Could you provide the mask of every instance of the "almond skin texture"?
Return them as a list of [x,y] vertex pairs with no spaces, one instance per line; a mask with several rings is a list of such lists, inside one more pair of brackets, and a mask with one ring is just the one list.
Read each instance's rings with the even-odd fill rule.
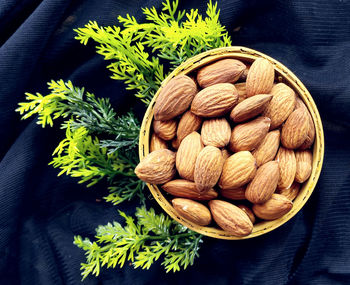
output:
[[228,202],[220,200],[211,200],[209,203],[210,210],[212,214],[213,218],[220,228],[229,233],[236,236],[246,236],[250,234],[253,229],[253,225],[251,221],[245,212],[236,206]]
[[229,124],[225,118],[216,118],[212,119],[206,120],[203,123],[201,131],[201,138],[204,145],[209,145],[217,147],[225,147],[229,142],[231,134],[231,128]]
[[305,140],[301,146],[298,148],[304,150],[310,148],[314,142],[315,136],[315,128],[313,120],[311,115],[306,106],[300,98],[297,98],[298,105],[297,103],[296,105],[296,109],[300,107],[304,108],[304,109],[307,113],[309,120],[309,126],[307,136]]
[[135,173],[138,178],[148,183],[157,184],[163,184],[169,181],[174,177],[176,173],[175,164],[175,153],[167,149],[163,149],[155,151],[150,153],[139,163],[135,169]]
[[254,224],[256,220],[254,214],[250,208],[248,206],[244,205],[240,204],[242,205],[237,205],[237,207],[238,207],[245,212],[253,224]]
[[244,200],[246,199],[245,196],[246,187],[238,187],[240,188],[230,189],[220,189],[220,195],[228,199],[233,200]]
[[310,176],[311,175],[312,167],[312,154],[310,150],[299,150],[295,152],[296,164],[296,170],[295,181],[301,183],[305,182]]
[[248,186],[245,193],[246,199],[253,203],[263,203],[270,199],[276,188],[279,180],[279,171],[278,162],[274,161],[270,161],[261,166],[257,171],[255,176]]
[[176,134],[177,124],[176,120],[160,121],[153,120],[153,128],[155,133],[162,139],[167,141],[168,140],[172,140],[175,136]]
[[253,205],[253,211],[256,216],[262,219],[267,220],[272,220],[280,218],[291,210],[293,206],[293,203],[288,199],[284,196],[279,194],[273,194],[270,200],[262,204],[257,204]]
[[270,131],[265,137],[262,142],[258,147],[253,153],[254,158],[255,157],[258,167],[269,161],[273,160],[275,157],[278,150],[279,145],[280,141],[280,131],[278,130],[273,130],[275,131]]
[[250,121],[246,123],[235,126],[232,131],[229,145],[229,149],[233,152],[244,151],[248,151],[253,150],[258,147],[265,137],[268,132],[270,125],[270,119],[266,117],[258,117],[257,119]]
[[195,183],[194,182],[182,179],[177,179],[168,182],[163,185],[162,189],[173,196],[185,198],[202,201],[203,200],[210,200],[215,199],[218,195],[218,194],[214,189],[210,189],[206,192],[202,194],[196,187]]
[[287,189],[279,189],[275,192],[278,194],[280,194],[284,196],[290,200],[291,201],[293,201],[297,196],[300,190],[300,184],[295,182],[294,182],[291,187],[290,187]]
[[189,110],[183,114],[179,122],[177,130],[177,137],[180,143],[182,141],[184,137],[195,131],[198,131],[200,127],[202,122],[202,118],[197,116],[194,114]]
[[238,103],[240,103],[247,98],[246,87],[246,83],[244,82],[239,82],[241,83],[236,83],[235,86],[237,90],[238,94]]
[[243,72],[240,78],[240,80],[246,81],[247,76],[250,68],[252,66],[248,64],[247,66],[246,64],[246,68]]
[[243,122],[256,116],[263,112],[267,104],[271,99],[273,95],[263,94],[259,94],[261,95],[256,95],[248,98],[244,100],[232,109],[230,116],[231,118],[234,122]]
[[201,141],[200,135],[196,132],[192,132],[192,133],[184,138],[180,144],[176,156],[176,168],[180,176],[185,179],[192,181],[194,181],[194,175],[196,160],[198,155],[203,148],[203,145]]
[[222,155],[220,149],[212,146],[207,146],[202,149],[197,158],[195,166],[194,177],[194,181],[198,190],[202,193],[207,191],[215,185],[219,179],[222,172],[223,164],[224,163]]
[[256,163],[254,158],[250,152],[246,151],[242,151],[234,154],[227,159],[224,163],[222,174],[219,181],[219,187],[222,189],[233,189],[238,188],[246,184],[252,180],[256,173]]
[[191,109],[192,113],[198,116],[205,117],[216,117],[224,115],[230,111],[236,104],[238,100],[238,93],[234,85],[229,83],[219,83],[206,88],[197,93],[192,102]]
[[309,126],[309,118],[307,113],[304,109],[300,108],[291,113],[287,120],[282,128],[281,135],[281,141],[284,147],[291,149],[295,149],[301,146],[306,139],[308,134]]
[[295,93],[290,87],[283,83],[279,83],[272,87],[271,93],[273,97],[269,103],[267,104],[266,108],[263,113],[263,116],[269,117],[271,120],[270,131],[280,126],[286,120],[293,110],[295,106],[296,98]]
[[224,59],[215,62],[204,67],[199,70],[197,74],[197,81],[199,85],[203,88],[205,88],[215,84],[222,83],[233,83],[237,81],[240,77],[246,68],[245,64],[238,60],[234,59]]
[[259,94],[269,94],[272,88],[274,81],[275,74],[274,73],[274,68],[272,64],[267,60],[262,58],[259,58],[254,61],[249,70],[247,76],[246,84],[247,92],[247,96],[250,97]]
[[223,158],[224,161],[231,156],[231,154],[227,149],[223,149],[221,150]]
[[173,207],[179,215],[192,222],[196,224],[201,226],[205,226],[211,223],[211,214],[208,208],[205,206],[199,203],[189,199],[180,198],[176,198],[172,200]]
[[150,144],[150,152],[151,152],[162,149],[167,149],[168,147],[166,142],[160,138],[155,134],[153,133],[151,137]]
[[280,176],[278,184],[278,188],[281,189],[287,188],[288,189],[292,184],[294,180],[296,172],[296,161],[295,154],[293,150],[287,149],[281,146],[276,156],[276,160],[279,164]]
[[190,105],[193,99],[197,92],[197,87],[195,82],[189,77],[185,75],[180,75],[173,78],[162,88],[154,106],[154,116],[155,120],[162,120],[164,121],[169,120],[183,113]]

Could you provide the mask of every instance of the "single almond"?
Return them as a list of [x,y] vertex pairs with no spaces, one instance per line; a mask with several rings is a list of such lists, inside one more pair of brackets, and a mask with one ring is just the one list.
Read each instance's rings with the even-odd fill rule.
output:
[[239,205],[237,205],[237,207],[244,211],[247,215],[253,224],[254,224],[256,220],[255,217],[254,213],[252,211],[248,206],[241,204]]
[[268,132],[270,125],[270,119],[266,117],[259,117],[255,119],[246,123],[235,126],[232,131],[229,145],[229,149],[234,152],[242,151],[249,150],[247,151],[253,150],[258,147],[265,137]]
[[295,154],[293,150],[287,149],[281,146],[276,156],[276,161],[278,161],[279,165],[280,176],[278,184],[278,189],[288,188],[291,186],[294,180],[296,172],[296,161]]
[[287,120],[282,128],[281,135],[281,141],[284,147],[291,149],[295,149],[301,146],[306,139],[308,134],[309,126],[309,118],[307,113],[304,109],[300,108],[291,113]]
[[252,180],[256,173],[256,164],[255,159],[250,152],[246,151],[242,151],[234,154],[225,160],[223,167],[222,173],[219,182],[219,187],[222,189],[233,189],[238,188],[246,184]]
[[153,123],[153,127],[154,131],[161,139],[166,140],[166,141],[171,140],[175,137],[176,133],[177,126],[177,122],[176,120],[160,121],[154,120]]
[[230,115],[231,119],[235,122],[243,122],[256,116],[263,112],[266,106],[270,100],[271,100],[272,96],[267,94],[258,94],[260,95],[255,95],[244,100],[233,108]]
[[238,187],[240,188],[228,189],[220,189],[220,195],[224,197],[225,198],[232,200],[244,200],[246,199],[245,196],[246,187]]
[[284,196],[290,200],[291,201],[292,201],[296,198],[299,193],[300,189],[300,184],[296,182],[294,182],[289,188],[285,189],[277,189],[276,192],[278,194],[280,194]]
[[315,126],[311,115],[309,111],[303,101],[298,97],[296,103],[297,101],[295,109],[302,108],[306,111],[309,119],[309,126],[306,139],[305,140],[301,146],[298,148],[304,150],[310,148],[314,142],[315,136]]
[[270,199],[276,188],[279,180],[279,171],[278,162],[274,161],[269,161],[258,168],[255,176],[251,182],[248,185],[245,193],[246,199],[253,203],[263,203]]
[[152,152],[156,150],[165,149],[169,148],[168,147],[166,142],[155,134],[154,132],[151,137],[150,144],[150,152]]
[[194,174],[197,157],[200,152],[203,148],[203,145],[199,133],[193,132],[185,137],[180,144],[180,145],[176,154],[176,168],[180,176],[185,179],[192,181],[194,181]]
[[200,127],[202,122],[202,118],[197,116],[194,114],[189,110],[183,114],[179,122],[177,130],[177,137],[180,143],[182,141],[184,137],[195,131],[198,131]]
[[256,160],[258,167],[269,161],[273,160],[275,158],[280,142],[280,131],[278,130],[273,130],[275,131],[270,131],[265,137],[262,142],[256,149],[253,153],[252,153]]
[[310,150],[297,150],[296,152],[295,150],[296,166],[296,170],[295,181],[301,183],[305,182],[310,176],[312,171],[312,154]]
[[235,86],[237,90],[238,94],[238,102],[236,103],[239,103],[246,99],[247,98],[246,87],[246,83],[244,82],[239,82],[241,83],[236,83]]
[[280,126],[286,120],[293,110],[295,106],[296,98],[295,93],[290,87],[283,83],[279,83],[272,87],[271,94],[273,96],[271,100],[267,105],[262,115],[268,117],[271,119],[270,131]]
[[222,172],[223,164],[223,158],[220,149],[212,146],[205,146],[200,152],[197,157],[194,174],[194,181],[198,190],[201,192],[205,192],[212,188],[217,182]]
[[174,198],[172,201],[173,206],[176,212],[181,216],[189,221],[201,226],[205,226],[211,223],[211,214],[208,208],[202,204],[198,202],[189,199],[179,198]]
[[196,200],[210,200],[215,199],[218,195],[218,194],[214,189],[210,189],[206,192],[205,193],[201,193],[197,188],[194,182],[182,179],[176,179],[165,183],[162,187],[162,189],[168,193],[176,197],[180,197],[185,198]]
[[248,98],[257,94],[269,94],[273,85],[275,76],[274,69],[273,65],[266,59],[262,58],[257,58],[253,63],[250,68],[248,72],[246,82],[247,94]]
[[251,221],[245,212],[236,206],[228,202],[220,200],[211,200],[209,203],[210,210],[215,221],[220,228],[229,233],[236,236],[246,236],[250,234],[253,229],[253,225]]
[[238,93],[234,85],[229,83],[219,83],[203,89],[197,93],[192,102],[191,108],[191,112],[198,116],[205,117],[216,117],[224,115],[229,112],[238,101]]
[[229,142],[231,134],[231,128],[229,124],[225,118],[216,118],[212,119],[209,119],[204,121],[201,129],[201,138],[204,145],[211,145],[217,147],[225,147]]
[[288,199],[284,196],[279,194],[273,194],[271,198],[269,200],[262,204],[254,204],[252,208],[255,215],[260,218],[266,220],[272,220],[280,218],[291,210],[293,206],[293,203]]
[[169,120],[183,113],[190,105],[193,99],[197,92],[197,87],[195,82],[189,77],[185,75],[178,75],[170,80],[166,85],[161,87],[161,90],[154,106],[154,116],[155,120]]
[[135,169],[135,173],[138,178],[148,183],[157,184],[163,184],[169,181],[174,177],[176,173],[175,166],[175,153],[167,149],[157,150],[152,152],[145,156],[145,158],[139,163]]
[[233,83],[237,81],[240,77],[246,68],[245,64],[238,60],[234,59],[223,59],[203,67],[198,71],[197,76],[197,81],[199,85],[203,88],[219,83]]

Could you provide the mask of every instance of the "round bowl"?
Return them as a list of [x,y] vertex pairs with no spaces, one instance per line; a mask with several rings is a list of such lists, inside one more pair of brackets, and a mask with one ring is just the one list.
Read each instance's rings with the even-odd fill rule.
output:
[[139,142],[139,152],[140,162],[149,152],[149,146],[154,105],[163,86],[172,78],[178,75],[187,74],[209,63],[225,58],[233,58],[241,60],[245,62],[251,62],[260,57],[267,59],[274,65],[276,77],[279,82],[283,82],[290,86],[300,97],[304,102],[308,109],[312,117],[316,131],[315,140],[313,146],[313,157],[312,172],[310,177],[307,181],[303,183],[299,193],[293,202],[293,208],[286,214],[280,218],[272,221],[264,221],[254,225],[253,231],[250,235],[242,237],[238,237],[224,231],[216,227],[202,226],[197,225],[179,216],[171,204],[164,195],[157,185],[146,183],[153,196],[159,204],[173,219],[192,230],[204,235],[220,239],[236,240],[256,237],[267,233],[277,228],[285,223],[298,213],[312,194],[320,175],[324,156],[324,134],[321,119],[318,110],[312,97],[301,81],[286,67],[282,64],[274,59],[258,51],[244,47],[234,46],[233,47],[217,48],[197,55],[187,60],[178,67],[163,81],[161,86],[151,102],[145,114],[141,127]]

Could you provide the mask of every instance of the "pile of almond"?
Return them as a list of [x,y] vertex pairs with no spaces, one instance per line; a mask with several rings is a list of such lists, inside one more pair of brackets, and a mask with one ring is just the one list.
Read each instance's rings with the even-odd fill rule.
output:
[[135,170],[136,175],[145,182],[159,184],[169,197],[178,215],[199,226],[216,225],[234,236],[245,236],[251,233],[255,222],[278,219],[291,210],[301,184],[309,178],[312,168],[312,153],[310,149],[314,141],[315,129],[312,118],[306,106],[290,87],[283,83],[276,83],[274,67],[267,59],[258,58],[251,65],[236,59],[228,58],[211,63],[188,75],[180,75],[173,78],[162,88],[154,106],[153,132],[150,141],[150,153],[139,164]]

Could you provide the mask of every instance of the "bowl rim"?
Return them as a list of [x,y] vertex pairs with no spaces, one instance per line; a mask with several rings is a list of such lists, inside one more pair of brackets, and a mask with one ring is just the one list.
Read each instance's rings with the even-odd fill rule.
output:
[[265,58],[273,64],[279,81],[287,82],[290,87],[300,96],[307,107],[312,117],[315,127],[316,133],[313,148],[313,161],[312,172],[309,179],[303,184],[297,197],[293,202],[293,209],[280,218],[272,221],[265,221],[255,224],[251,234],[243,237],[238,237],[217,228],[197,225],[188,220],[183,218],[177,214],[170,202],[166,199],[157,185],[146,183],[153,197],[166,213],[172,218],[181,224],[194,231],[204,235],[220,239],[233,240],[247,239],[259,236],[267,233],[283,225],[299,212],[311,195],[315,188],[321,172],[324,156],[324,136],[321,118],[315,103],[311,95],[302,82],[285,66],[278,61],[265,54],[250,48],[239,46],[232,46],[230,47],[216,48],[196,55],[188,59],[172,71],[164,80],[151,101],[144,115],[140,131],[139,144],[139,154],[140,162],[149,152],[150,130],[153,119],[153,111],[155,102],[161,90],[169,80],[178,75],[187,74],[211,62],[226,58],[231,58],[240,59],[246,61],[253,61],[259,57]]

